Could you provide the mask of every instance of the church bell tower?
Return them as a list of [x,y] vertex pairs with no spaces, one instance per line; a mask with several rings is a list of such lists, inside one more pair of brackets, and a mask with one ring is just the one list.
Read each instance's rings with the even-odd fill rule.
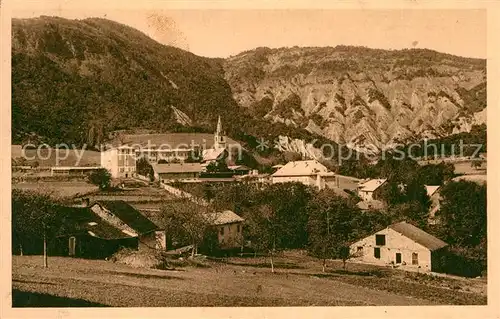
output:
[[214,149],[222,148],[226,148],[226,141],[224,132],[222,130],[222,125],[220,115],[218,118],[217,128],[216,131],[214,135]]

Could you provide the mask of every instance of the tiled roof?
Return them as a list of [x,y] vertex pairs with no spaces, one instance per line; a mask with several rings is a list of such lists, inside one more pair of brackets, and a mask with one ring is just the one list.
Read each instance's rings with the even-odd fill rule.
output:
[[168,164],[154,164],[152,165],[154,172],[159,174],[166,173],[198,173],[203,171],[203,168],[200,163],[172,163]]
[[360,190],[362,191],[373,192],[381,186],[388,180],[386,179],[372,179],[360,184]]
[[304,161],[295,161],[289,162],[278,170],[272,175],[273,177],[286,176],[307,176],[316,175],[322,173],[327,173],[328,169],[322,164],[315,160],[308,160]]
[[432,251],[437,250],[446,246],[447,246],[447,243],[424,231],[412,225],[405,222],[401,222],[394,224],[390,225],[388,228],[392,229],[410,239],[416,242]]
[[84,234],[89,234],[96,237],[108,240],[130,238],[132,237],[113,226],[98,216],[88,207],[66,207],[60,206],[58,209],[61,214],[63,214],[63,224],[58,232],[58,236],[62,236]]
[[214,225],[221,225],[239,222],[243,222],[245,220],[233,212],[229,210],[225,210],[225,211],[213,213],[208,213],[207,216],[211,221]]
[[140,234],[144,234],[159,229],[154,223],[144,216],[137,210],[126,202],[119,200],[114,201],[99,201],[95,203],[106,209],[134,230]]
[[207,149],[203,150],[202,155],[203,161],[211,161],[219,159],[225,150],[225,148],[219,148],[215,149],[213,148],[209,148],[211,149]]

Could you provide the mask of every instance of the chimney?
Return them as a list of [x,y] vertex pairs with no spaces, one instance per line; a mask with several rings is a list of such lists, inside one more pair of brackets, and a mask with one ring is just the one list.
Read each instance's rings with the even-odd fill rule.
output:
[[84,207],[89,207],[90,202],[89,198],[82,198],[81,206]]

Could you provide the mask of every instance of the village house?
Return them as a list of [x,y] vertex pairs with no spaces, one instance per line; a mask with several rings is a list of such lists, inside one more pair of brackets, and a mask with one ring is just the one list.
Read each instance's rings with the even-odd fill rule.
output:
[[365,181],[360,183],[358,189],[358,195],[362,200],[367,201],[376,200],[380,199],[380,195],[381,187],[386,183],[387,179],[369,179],[371,180]]
[[210,215],[209,217],[213,226],[217,229],[218,233],[218,237],[219,247],[224,250],[225,249],[230,249],[239,248],[243,246],[243,230],[242,230],[244,219],[239,216],[233,212],[229,210],[224,211],[215,213]]
[[[214,227],[217,234],[217,241],[219,246],[218,248],[222,250],[229,250],[242,247],[243,243],[243,228],[244,219],[233,212],[229,210],[224,210],[226,211],[218,212],[206,213],[205,216],[208,222]],[[146,217],[159,225],[162,223],[162,212],[158,209],[141,209],[141,211]],[[177,246],[172,246],[172,243],[166,243],[167,247],[178,248]]]
[[324,185],[322,182],[322,177],[334,177],[333,173],[329,172],[327,168],[316,160],[305,160],[303,161],[292,161],[283,166],[271,175],[272,183],[300,182],[308,186],[312,186],[320,188]]
[[102,259],[110,256],[123,247],[134,249],[138,249],[138,238],[124,232],[98,216],[88,207],[70,207],[58,206],[58,212],[64,216],[62,226],[56,233],[54,240],[49,241],[49,251],[51,255]]
[[445,253],[447,244],[441,240],[410,224],[405,222],[401,222],[390,225],[386,228],[360,240],[354,243],[349,247],[354,261],[385,266],[392,266],[411,271],[427,272],[439,270],[440,259]]
[[204,170],[200,163],[174,163],[170,164],[152,164],[155,179],[163,183],[171,181],[185,180],[189,180],[198,179],[200,175]]
[[129,204],[121,200],[107,201],[100,200],[89,206],[92,211],[101,218],[113,226],[119,229],[124,233],[132,237],[138,238],[138,249],[151,249],[166,250],[166,239],[165,232],[160,230],[154,223]]

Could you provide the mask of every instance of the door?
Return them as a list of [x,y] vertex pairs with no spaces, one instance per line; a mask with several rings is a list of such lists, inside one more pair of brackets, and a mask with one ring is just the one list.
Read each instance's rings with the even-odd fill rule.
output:
[[400,264],[402,262],[401,253],[396,253],[396,264]]
[[69,240],[69,256],[73,256],[75,255],[76,247],[76,238],[74,237],[70,237]]

